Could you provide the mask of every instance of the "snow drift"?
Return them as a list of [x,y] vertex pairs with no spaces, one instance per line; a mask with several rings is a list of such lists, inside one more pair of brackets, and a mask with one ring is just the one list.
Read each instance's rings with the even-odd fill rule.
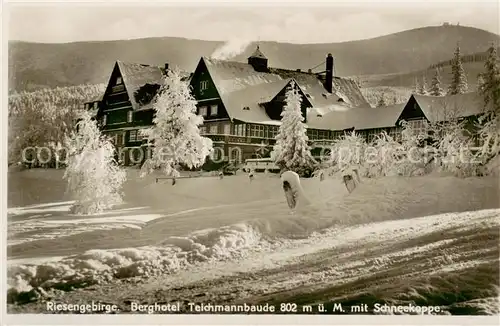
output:
[[[498,206],[498,190],[494,183],[490,184],[481,179],[423,178],[386,178],[379,180],[367,180],[351,194],[347,194],[342,184],[337,180],[320,181],[315,179],[302,180],[307,194],[317,202],[314,210],[303,212],[290,212],[281,191],[277,192],[280,199],[240,207],[231,211],[233,219],[242,221],[234,224],[191,232],[185,236],[166,236],[160,241],[152,241],[151,245],[129,248],[91,250],[59,259],[48,258],[46,262],[39,261],[35,264],[11,261],[8,267],[9,300],[14,301],[19,294],[40,289],[53,289],[68,290],[124,278],[171,274],[195,265],[227,260],[241,259],[254,252],[272,252],[312,236],[322,234],[343,238],[337,231],[346,227],[389,220],[403,219],[453,211],[465,211]],[[195,212],[197,220],[190,220],[190,215],[183,216],[181,221],[196,224],[206,218],[220,218],[215,210],[211,216],[200,210]],[[273,183],[279,191],[279,180],[270,179]],[[374,223],[370,228],[371,232],[378,233]],[[156,223],[172,223],[160,218]]]

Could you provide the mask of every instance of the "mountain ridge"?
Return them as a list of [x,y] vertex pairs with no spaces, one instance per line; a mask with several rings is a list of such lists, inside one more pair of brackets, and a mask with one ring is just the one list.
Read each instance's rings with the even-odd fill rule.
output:
[[[30,90],[47,87],[65,86],[106,83],[114,63],[117,60],[162,66],[165,62],[177,66],[184,70],[193,71],[201,56],[210,56],[225,43],[221,41],[194,40],[177,37],[151,37],[130,40],[82,41],[67,43],[36,43],[21,41],[9,41],[9,89],[22,90]],[[428,26],[362,40],[357,40],[335,43],[298,44],[269,41],[258,42],[261,49],[269,60],[269,66],[279,68],[307,70],[324,61],[327,53],[334,53],[336,74],[340,76],[370,75],[408,72],[423,69],[442,60],[448,60],[452,55],[458,41],[464,54],[484,52],[491,42],[500,43],[500,36],[475,27],[454,26]],[[241,53],[229,59],[233,61],[244,61],[254,50],[257,42],[251,42]]]

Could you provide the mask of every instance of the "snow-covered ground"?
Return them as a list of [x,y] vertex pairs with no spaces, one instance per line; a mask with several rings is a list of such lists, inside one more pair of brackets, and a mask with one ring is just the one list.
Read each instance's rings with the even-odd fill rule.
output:
[[[278,176],[258,174],[251,183],[245,175],[226,177],[180,179],[174,187],[167,180],[155,183],[154,176],[138,179],[135,171],[129,171],[129,180],[125,186],[126,204],[103,214],[89,217],[69,215],[69,203],[57,185],[59,171],[21,171],[9,175],[9,180],[19,178],[37,183],[33,188],[26,184],[21,195],[19,189],[9,189],[8,240],[8,268],[9,298],[14,301],[23,292],[57,289],[65,290],[72,300],[106,300],[120,304],[133,298],[179,299],[206,302],[302,302],[306,304],[335,301],[363,302],[383,299],[401,302],[431,302],[446,306],[454,313],[459,305],[465,305],[477,313],[491,313],[498,304],[498,234],[500,219],[498,181],[492,178],[459,179],[451,177],[384,178],[377,180],[366,180],[350,195],[339,180],[304,179],[301,183],[316,209],[292,214],[287,207]],[[36,302],[22,306],[9,306],[10,311],[43,311]],[[42,201],[38,189],[45,189]]]

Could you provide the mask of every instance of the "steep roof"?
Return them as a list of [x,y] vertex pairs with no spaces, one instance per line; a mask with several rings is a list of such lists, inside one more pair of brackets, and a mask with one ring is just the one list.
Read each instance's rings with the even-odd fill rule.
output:
[[314,116],[310,117],[308,124],[311,128],[332,130],[339,131],[351,128],[358,130],[393,127],[395,126],[406,104],[406,103],[382,107],[374,108],[365,107],[341,111],[334,111],[321,116]]
[[324,87],[321,81],[317,78],[315,74],[307,73],[275,68],[270,68],[270,73],[275,74],[283,78],[293,78],[304,92],[316,111],[321,114],[325,114],[332,111],[339,110],[344,110],[346,106],[345,103],[349,104],[348,99],[346,100],[347,96],[338,92],[328,93]]
[[136,102],[134,94],[141,87],[146,84],[162,84],[162,79],[164,75],[162,69],[156,66],[152,66],[134,63],[126,63],[121,61],[117,61],[117,64],[123,79],[123,82],[127,91],[130,101],[134,110],[139,109],[140,105]]
[[284,79],[271,82],[253,85],[231,93],[227,94],[225,101],[226,109],[231,118],[247,122],[260,123],[264,123],[271,120],[261,105],[270,101],[292,80],[290,79]]
[[440,121],[452,118],[465,117],[477,115],[483,113],[485,110],[484,99],[476,92],[462,94],[448,95],[439,97],[419,95],[415,94],[412,95],[427,118],[431,121]]
[[[339,96],[338,92],[331,94],[327,92],[315,74],[298,72],[282,69],[271,68],[268,72],[258,72],[249,64],[240,62],[220,60],[202,57],[210,75],[230,117],[250,122],[270,120],[263,108],[258,105],[268,102],[275,96],[293,79],[304,93],[318,113],[323,114],[335,110],[345,110],[349,100],[348,95]],[[243,107],[249,107],[251,110],[243,110]],[[341,97],[347,103],[342,103]]]

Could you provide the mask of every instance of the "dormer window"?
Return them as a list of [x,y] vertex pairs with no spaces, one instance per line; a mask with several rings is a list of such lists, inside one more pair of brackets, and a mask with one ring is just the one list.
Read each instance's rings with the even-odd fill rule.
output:
[[343,98],[340,98],[336,101],[341,102],[345,102]]
[[116,85],[119,85],[123,83],[122,78],[123,77],[118,76],[120,77],[117,77],[116,81]]

